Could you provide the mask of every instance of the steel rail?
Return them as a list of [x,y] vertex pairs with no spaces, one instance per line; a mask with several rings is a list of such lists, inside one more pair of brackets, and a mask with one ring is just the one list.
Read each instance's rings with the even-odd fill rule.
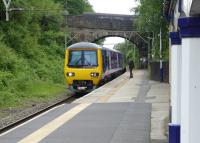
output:
[[71,95],[65,99],[62,100],[55,103],[44,108],[39,110],[34,113],[28,115],[18,120],[13,122],[14,123],[9,124],[4,127],[0,129],[0,134],[1,134],[21,124],[41,114],[55,107],[65,103],[71,103],[75,100],[79,98],[77,96],[72,94],[73,95]]

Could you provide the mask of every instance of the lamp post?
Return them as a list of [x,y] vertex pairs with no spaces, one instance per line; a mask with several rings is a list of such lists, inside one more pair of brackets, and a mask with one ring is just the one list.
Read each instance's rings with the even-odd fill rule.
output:
[[162,32],[160,27],[160,35],[159,33],[160,39],[160,82],[163,82],[163,67],[162,54]]
[[150,51],[151,47],[150,46],[150,42],[151,38],[148,38],[148,56],[147,54],[148,58],[147,56],[148,64],[149,66],[150,63]]
[[151,57],[154,58],[155,57],[155,53],[156,49],[155,51],[154,40],[154,32],[153,34],[152,37],[153,35],[152,40],[152,44]]
[[136,66],[136,46],[134,44],[134,63]]
[[146,38],[148,38],[148,61],[154,57],[155,53],[155,52],[154,50],[153,52],[153,47],[155,51],[154,43],[154,34],[152,31],[152,35]]

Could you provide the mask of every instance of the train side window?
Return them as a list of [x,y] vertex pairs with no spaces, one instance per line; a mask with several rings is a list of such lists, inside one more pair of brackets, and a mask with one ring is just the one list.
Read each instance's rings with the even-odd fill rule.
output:
[[111,52],[111,68],[113,69],[117,68],[117,53],[113,52]]
[[108,71],[110,68],[110,62],[109,51],[106,51],[106,57],[107,69]]

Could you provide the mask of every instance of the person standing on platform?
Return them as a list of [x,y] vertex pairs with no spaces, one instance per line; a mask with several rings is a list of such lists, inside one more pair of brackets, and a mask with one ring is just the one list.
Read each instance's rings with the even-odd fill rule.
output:
[[134,64],[133,60],[131,60],[128,62],[130,74],[130,78],[133,78],[133,75],[132,71],[134,67]]

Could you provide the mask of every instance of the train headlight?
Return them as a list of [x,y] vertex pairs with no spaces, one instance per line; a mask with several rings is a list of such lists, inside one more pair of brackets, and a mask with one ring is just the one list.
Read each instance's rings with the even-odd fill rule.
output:
[[90,77],[98,77],[99,75],[100,74],[96,72],[92,72],[90,75],[92,76]]
[[75,76],[75,73],[71,72],[67,72],[67,76],[70,77]]

